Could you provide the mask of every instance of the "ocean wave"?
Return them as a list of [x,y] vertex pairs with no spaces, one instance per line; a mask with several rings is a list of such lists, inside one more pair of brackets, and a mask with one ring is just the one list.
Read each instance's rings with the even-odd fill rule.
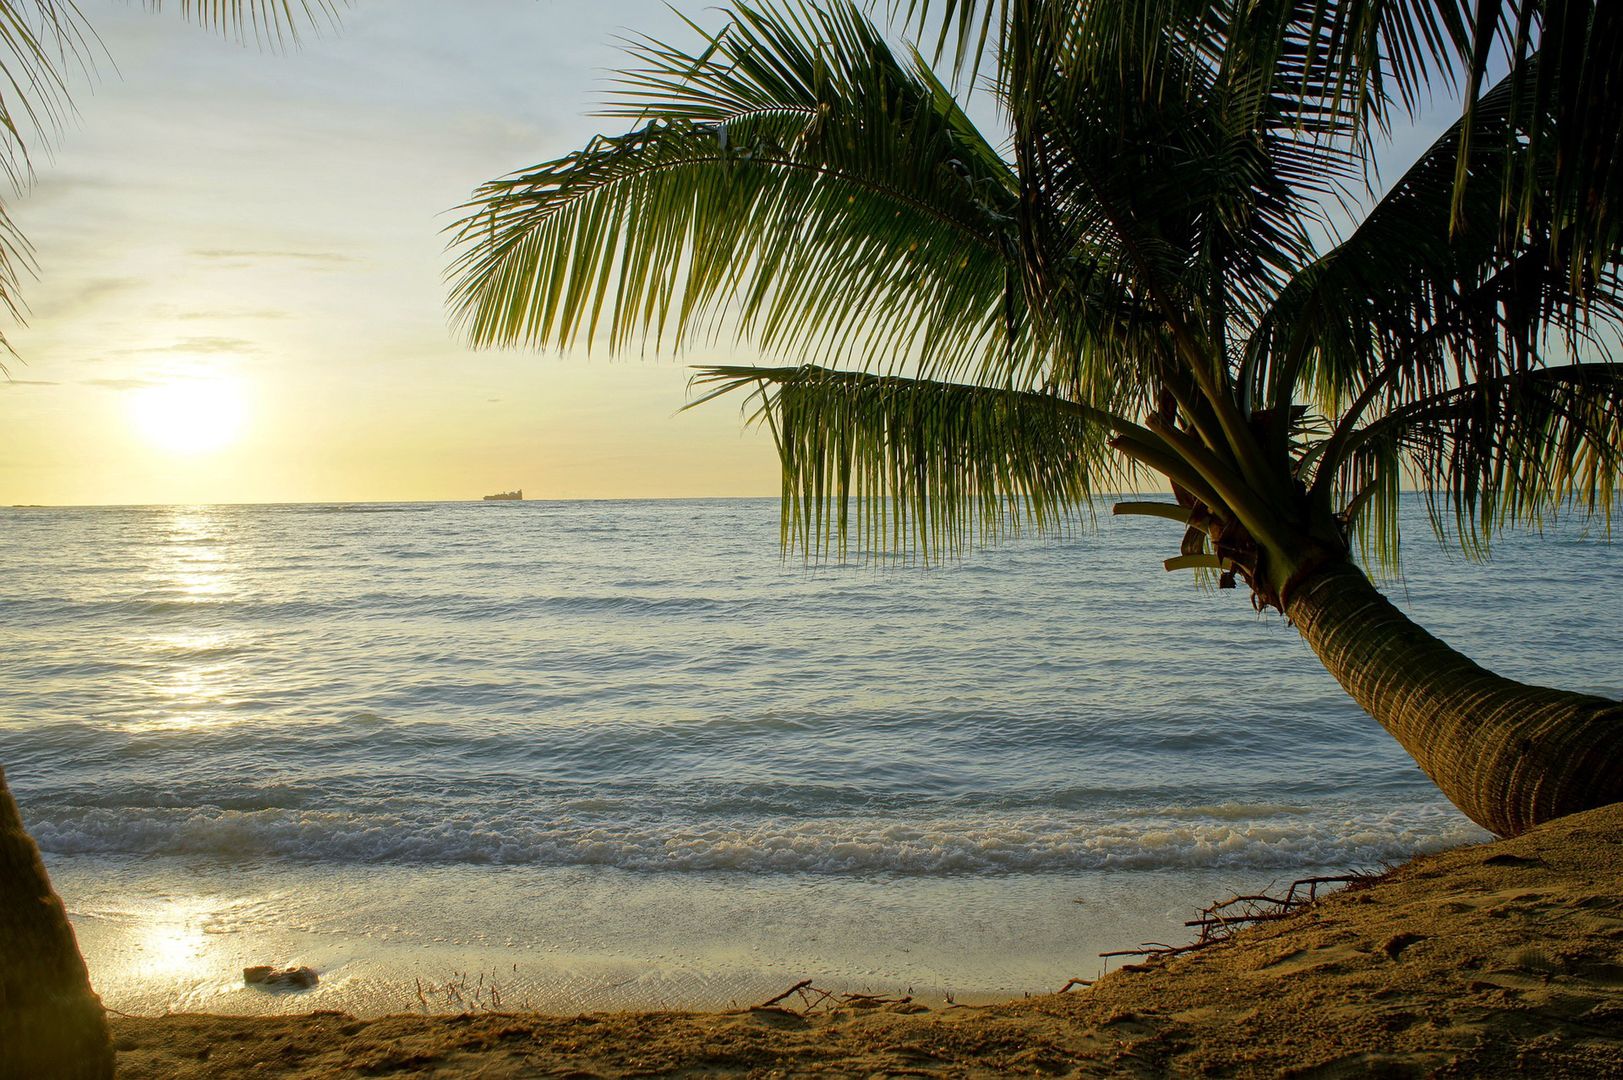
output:
[[45,817],[32,823],[36,840],[49,855],[177,855],[232,860],[270,858],[361,864],[481,864],[567,866],[600,865],[647,872],[734,871],[749,873],[947,875],[969,873],[1048,873],[1105,869],[1375,867],[1482,838],[1480,831],[1446,808],[1416,807],[1407,812],[1287,813],[1260,818],[1218,813],[1109,821],[1042,815],[974,820],[897,821],[846,818],[673,824],[664,822],[579,820],[568,816],[504,821],[458,811],[422,818],[277,809],[237,811],[210,809],[89,810]]
[[254,509],[264,512],[298,515],[340,515],[373,514],[431,513],[443,510],[445,504],[431,503],[387,504],[383,503],[361,503],[357,504],[276,504]]
[[[46,624],[93,619],[171,619],[176,616],[219,618],[270,625],[295,624],[338,616],[369,620],[423,617],[461,620],[487,620],[569,614],[651,617],[690,616],[731,618],[768,609],[759,599],[694,595],[621,595],[560,593],[526,596],[443,593],[435,594],[371,593],[320,600],[298,599],[281,600],[230,594],[199,596],[177,592],[88,599],[63,596],[32,597],[18,600],[0,599],[0,609],[8,620]],[[389,557],[436,558],[434,552],[395,553]]]
[[[931,571],[781,561],[775,500],[741,503],[527,504],[519,517],[472,505],[104,509],[16,513],[7,518],[9,551],[19,567],[0,600],[9,649],[0,664],[0,764],[52,857],[94,852],[347,863],[616,865],[650,870],[933,874],[1067,871],[1073,868],[1356,865],[1386,862],[1476,836],[1394,741],[1335,685],[1287,623],[1255,616],[1240,594],[1202,594],[1181,577],[1158,574],[1151,525],[1124,519],[1079,542],[1022,540]],[[1509,539],[1496,548],[1497,576],[1417,547],[1400,603],[1456,647],[1505,674],[1614,696],[1623,608],[1596,602],[1623,581],[1623,549]],[[1427,532],[1423,504],[1407,501],[1405,527]],[[1577,617],[1584,632],[1547,647]],[[1488,587],[1525,578],[1537,589]]]

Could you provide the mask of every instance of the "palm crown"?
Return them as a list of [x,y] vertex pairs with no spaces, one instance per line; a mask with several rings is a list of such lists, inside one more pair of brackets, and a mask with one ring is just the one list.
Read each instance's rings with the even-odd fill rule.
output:
[[[1383,560],[1396,559],[1399,486],[1418,482],[1470,543],[1505,521],[1540,517],[1571,501],[1607,513],[1623,444],[1623,367],[1596,359],[1618,328],[1617,247],[1603,175],[1571,167],[1573,153],[1600,159],[1619,135],[1572,119],[1572,97],[1595,96],[1618,17],[1565,4],[1559,19],[1526,3],[1477,23],[1450,5],[1010,1],[946,4],[943,42],[973,60],[982,33],[996,29],[997,52],[982,69],[1013,134],[1001,148],[979,132],[921,53],[897,50],[854,4],[740,6],[692,51],[642,40],[611,114],[632,120],[633,131],[481,187],[459,226],[453,305],[476,343],[563,346],[603,334],[614,349],[641,340],[678,348],[724,329],[797,366],[704,368],[697,380],[714,392],[753,387],[784,458],[788,538],[816,546],[858,527],[866,539],[936,550],[1026,513],[1046,524],[1147,469],[1170,478],[1192,528],[1179,563],[1239,570],[1264,602],[1279,603],[1284,549],[1343,548],[1350,535]],[[1369,169],[1373,145],[1395,116],[1456,70],[1466,85],[1466,113],[1336,242],[1325,244],[1328,214]],[[1554,33],[1589,55],[1589,83],[1548,73]],[[1475,77],[1500,44],[1515,62],[1495,86]]]

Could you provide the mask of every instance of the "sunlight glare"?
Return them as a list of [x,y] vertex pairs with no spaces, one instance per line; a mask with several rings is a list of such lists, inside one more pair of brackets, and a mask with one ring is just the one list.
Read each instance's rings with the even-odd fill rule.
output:
[[200,901],[175,901],[149,911],[134,943],[137,951],[142,954],[136,965],[146,975],[202,975],[207,969],[205,962],[209,944],[204,923],[211,911]]
[[169,382],[136,391],[131,406],[134,422],[141,435],[154,446],[178,454],[201,454],[221,449],[235,441],[241,434],[246,413],[243,395],[238,386],[221,380]]

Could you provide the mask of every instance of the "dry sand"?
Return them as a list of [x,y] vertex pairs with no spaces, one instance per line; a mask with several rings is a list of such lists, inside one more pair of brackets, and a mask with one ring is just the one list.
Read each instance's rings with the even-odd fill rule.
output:
[[363,1021],[339,1013],[266,1019],[195,1015],[113,1019],[121,1078],[266,1076],[593,1076],[712,1075],[989,1076],[993,1075],[1386,1077],[1445,1076],[1623,1077],[1623,804],[1560,820],[1522,837],[1415,860],[1368,888],[1338,893],[1286,921],[1265,924],[1201,952],[1118,970],[1090,988],[977,1009],[888,1006],[799,1015],[777,1009],[721,1014],[636,1013],[557,1017],[535,1015],[395,1016]]

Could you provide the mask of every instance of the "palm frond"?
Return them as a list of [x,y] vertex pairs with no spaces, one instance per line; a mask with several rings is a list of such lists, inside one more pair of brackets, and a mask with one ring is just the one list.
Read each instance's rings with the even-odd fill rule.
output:
[[1172,26],[1098,27],[1061,2],[1017,3],[1008,31],[1018,39],[1002,88],[1015,122],[1016,159],[1025,191],[1020,222],[1028,306],[1053,325],[1083,306],[1075,282],[1096,294],[1113,290],[1152,314],[1159,334],[1173,349],[1144,349],[1153,377],[1179,398],[1179,405],[1209,446],[1228,445],[1245,480],[1274,497],[1288,480],[1264,462],[1231,388],[1237,359],[1229,341],[1245,335],[1311,250],[1310,229],[1320,197],[1353,174],[1354,157],[1346,144],[1329,137],[1351,125],[1326,112],[1307,119],[1286,107],[1301,78],[1301,61],[1281,35],[1287,9],[1257,4],[1264,30],[1189,8]]
[[[1291,89],[1305,119],[1315,114],[1355,117],[1359,127],[1386,125],[1397,107],[1412,113],[1423,107],[1436,84],[1461,77],[1476,45],[1471,0],[1262,0],[1241,5],[1228,0],[1090,0],[1085,5],[1054,3],[1057,17],[1089,24],[1087,47],[1077,58],[1095,72],[1105,71],[1121,54],[1152,58],[1175,42],[1226,40],[1246,33],[1248,23],[1280,41],[1294,57],[1295,85]],[[933,23],[939,25],[943,54],[955,43],[960,62],[977,54],[968,43],[983,39],[993,26],[1009,24],[1012,9],[1041,7],[1039,0],[892,0],[888,8],[904,14],[908,25],[921,30]],[[1159,89],[1151,66],[1144,68],[1147,89]]]
[[1110,446],[1112,431],[1126,422],[1106,412],[1047,394],[802,366],[792,368],[704,367],[694,383],[707,392],[695,404],[738,390],[753,390],[746,407],[773,432],[783,467],[783,543],[810,556],[846,555],[851,537],[865,552],[896,552],[934,559],[1026,525],[1049,531],[1090,516],[1093,493],[1125,479],[1125,468]]
[[[1468,544],[1572,502],[1608,514],[1618,479],[1618,381],[1608,366],[1584,362],[1623,337],[1623,227],[1613,229],[1623,116],[1604,95],[1621,88],[1623,17],[1586,0],[1399,0],[886,0],[906,29],[933,28],[936,56],[976,64],[996,32],[996,74],[987,84],[1014,130],[1005,162],[918,53],[900,57],[851,1],[765,0],[731,9],[725,27],[687,50],[643,40],[610,115],[631,119],[633,131],[480,188],[454,232],[453,306],[474,343],[562,346],[605,333],[609,346],[685,344],[726,328],[758,347],[806,361],[796,368],[706,368],[697,383],[716,393],[752,389],[756,418],[773,429],[784,465],[785,543],[822,555],[847,544],[937,556],[1028,520],[1043,528],[1081,510],[1090,492],[1138,465],[1163,474],[1212,531],[1213,556],[1244,568],[1266,604],[1285,586],[1267,577],[1307,547],[1339,551],[1347,524],[1377,558],[1396,557],[1399,492],[1418,483]],[[1328,255],[1313,248],[1323,208],[1369,177],[1372,148],[1394,119],[1459,82],[1466,111]],[[1481,75],[1501,56],[1510,74],[1484,93]]]
[[[36,146],[50,144],[72,112],[68,81],[75,69],[82,71],[92,68],[98,48],[92,31],[72,0],[6,0],[0,3],[0,174],[13,191],[21,191],[33,181],[33,153]],[[19,292],[22,279],[35,270],[31,246],[0,205],[0,303],[12,319],[20,321],[26,313]],[[11,350],[0,333],[0,347]]]
[[1398,491],[1409,484],[1424,492],[1438,536],[1452,534],[1471,551],[1485,554],[1495,533],[1510,524],[1537,525],[1568,509],[1599,520],[1607,530],[1623,473],[1623,363],[1587,363],[1509,374],[1450,389],[1400,407],[1357,430],[1334,480],[1339,499],[1349,505],[1348,521],[1366,557],[1395,569],[1398,553]]
[[989,42],[1001,43],[992,31],[1007,28],[1013,0],[940,0],[934,4],[929,0],[886,0],[885,6],[892,18],[900,18],[903,25],[922,34],[930,30],[932,21],[937,24],[934,56],[938,61],[952,56],[955,69],[973,79],[986,55]]
[[[1507,240],[1526,230],[1541,231],[1551,240],[1551,258],[1568,268],[1570,290],[1580,294],[1614,262],[1623,243],[1623,28],[1623,7],[1609,0],[1479,0],[1466,116],[1469,121],[1476,107],[1475,89],[1496,46],[1510,66],[1522,112],[1513,119],[1529,146],[1522,169],[1505,171],[1488,182],[1502,203],[1501,218]],[[1457,198],[1463,203],[1468,185],[1478,183],[1465,168],[1475,131],[1468,125],[1463,132]],[[1537,54],[1547,59],[1536,66],[1526,62]],[[1562,223],[1558,230],[1547,227],[1550,220]],[[1464,214],[1463,206],[1456,206],[1456,220]]]
[[1324,110],[1309,116],[1291,108],[1290,92],[1303,79],[1300,51],[1285,35],[1287,9],[1263,4],[1242,23],[1215,19],[1186,33],[1163,27],[1150,45],[1130,35],[1117,35],[1120,51],[1108,57],[1093,22],[1064,18],[1068,4],[1022,3],[1009,31],[1023,36],[1004,87],[1015,120],[1017,157],[1028,195],[1022,228],[1033,292],[1063,308],[1068,267],[1114,267],[1134,294],[1157,296],[1161,320],[1187,319],[1218,355],[1230,333],[1253,325],[1284,282],[1311,253],[1310,230],[1319,201],[1356,175],[1356,157],[1345,140],[1337,141],[1351,122]]
[[[297,45],[305,29],[337,29],[340,11],[349,0],[173,0],[183,17],[203,27],[239,40],[250,41],[263,47],[280,48]],[[156,11],[164,7],[164,0],[144,0],[147,7]]]
[[[31,180],[30,146],[50,142],[73,112],[69,86],[75,77],[92,75],[106,54],[92,27],[74,0],[0,0],[0,169],[15,190]],[[229,36],[271,45],[295,43],[303,26],[334,27],[343,0],[174,0],[184,17]],[[146,8],[162,10],[164,0],[144,0]]]
[[1332,101],[1351,104],[1366,122],[1383,127],[1391,123],[1394,106],[1413,116],[1425,105],[1440,83],[1446,86],[1458,79],[1474,45],[1471,0],[1312,0],[1298,7],[1297,24],[1308,27],[1327,72]]
[[1010,301],[1005,252],[1016,193],[1012,174],[923,64],[899,61],[875,27],[849,2],[818,10],[787,3],[767,8],[736,7],[726,27],[690,53],[646,41],[634,51],[644,66],[627,77],[628,108],[642,125],[623,137],[599,137],[582,151],[482,186],[454,228],[453,308],[474,343],[563,347],[605,326],[611,349],[638,339],[679,347],[725,320],[762,347],[830,359],[879,356],[962,370],[1008,351],[1024,315]]
[[[1327,414],[1337,414],[1363,393],[1349,426],[1377,390],[1389,409],[1455,386],[1537,366],[1551,350],[1575,351],[1584,340],[1607,333],[1623,312],[1615,273],[1597,276],[1575,292],[1567,261],[1552,256],[1550,237],[1562,237],[1563,221],[1546,215],[1543,231],[1525,230],[1513,244],[1504,240],[1499,178],[1530,166],[1531,143],[1515,118],[1525,115],[1529,94],[1518,78],[1510,75],[1482,97],[1474,114],[1464,224],[1453,221],[1458,150],[1465,120],[1446,131],[1391,189],[1345,241],[1295,276],[1248,343],[1248,385],[1255,399],[1275,408],[1304,396]],[[1550,175],[1552,163],[1532,163],[1543,176]]]

